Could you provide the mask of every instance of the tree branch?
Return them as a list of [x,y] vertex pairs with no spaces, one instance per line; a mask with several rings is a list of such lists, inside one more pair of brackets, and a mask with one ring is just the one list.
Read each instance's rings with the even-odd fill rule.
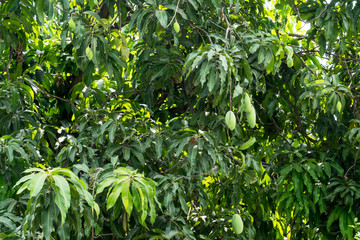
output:
[[10,46],[9,51],[10,51],[9,55],[9,59],[5,69],[7,76],[7,81],[10,82],[10,75],[9,70],[12,59],[13,49],[10,43]]
[[47,92],[39,87],[37,87],[41,93],[43,93],[46,97],[50,98],[54,98],[61,101],[65,102],[69,104],[79,111],[81,109],[77,107],[74,103],[67,99],[62,98],[51,94]]

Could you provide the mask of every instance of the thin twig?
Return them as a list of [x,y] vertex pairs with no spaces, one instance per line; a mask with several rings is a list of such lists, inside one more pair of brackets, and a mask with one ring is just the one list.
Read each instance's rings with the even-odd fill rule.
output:
[[193,178],[207,175],[214,172],[214,171],[218,169],[218,166],[216,166],[214,167],[208,171],[208,172],[195,175],[185,176],[181,176],[174,180],[176,181],[183,178]]
[[360,149],[359,149],[356,154],[354,162],[355,163],[351,166],[349,167],[344,176],[345,179],[347,179],[347,175],[350,170],[355,167],[357,162],[358,156]]
[[169,23],[166,27],[167,28],[171,25],[176,16],[178,10],[179,4],[181,0],[178,0],[174,15]]
[[129,93],[138,93],[145,92],[145,90],[131,90],[127,91],[121,92],[116,92],[110,93],[106,100],[105,101],[102,106],[102,108],[104,108],[106,104],[111,98],[112,97],[115,95],[123,95]]
[[225,28],[210,20],[210,23],[225,31],[226,29]]
[[[188,22],[191,26],[193,29],[198,29],[205,33],[206,34],[208,38],[210,43],[213,44],[213,43],[207,31],[206,31],[200,27],[197,26],[193,24],[189,21]],[[200,34],[199,34],[200,36],[202,35]]]
[[181,160],[179,161],[171,167],[163,172],[165,173],[163,174],[166,174],[175,168],[179,165],[183,163],[188,159],[185,158],[181,158]]
[[47,97],[50,98],[54,98],[67,103],[69,104],[79,111],[81,109],[79,108],[75,105],[75,104],[70,101],[71,100],[66,99],[53,95],[38,87],[38,88],[40,91],[41,92]]
[[349,76],[350,83],[348,87],[351,88],[352,83],[352,79],[353,77],[350,72],[347,62],[347,60],[342,60],[345,64],[346,69]]
[[317,143],[317,141],[313,139],[308,136],[304,127],[301,121],[297,107],[274,85],[270,83],[267,81],[265,81],[266,84],[275,90],[284,98],[286,102],[288,102],[293,109],[294,111],[296,122],[300,131],[305,139],[306,143],[307,143],[308,149],[311,149],[310,141],[314,143]]
[[272,120],[272,121],[275,127],[277,132],[278,132],[278,134],[282,139],[283,137],[284,142],[285,141],[291,148],[292,146],[288,140],[280,133],[283,132],[279,130],[281,130],[274,119],[273,117]]
[[318,16],[311,20],[305,20],[301,18],[299,10],[295,4],[295,0],[293,3],[293,8],[295,11],[300,20],[306,23],[310,23],[315,21],[321,17],[326,11],[327,10],[327,6],[325,6],[325,7],[320,13]]

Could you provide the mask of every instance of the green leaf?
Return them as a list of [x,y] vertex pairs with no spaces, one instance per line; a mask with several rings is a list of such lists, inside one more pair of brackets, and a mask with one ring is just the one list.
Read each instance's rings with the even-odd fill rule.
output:
[[181,153],[182,152],[185,145],[188,144],[189,140],[189,138],[186,138],[182,140],[180,144],[179,144],[177,149],[175,155],[179,157]]
[[81,189],[86,189],[86,184],[75,175],[71,170],[64,168],[55,168],[51,171],[50,175],[61,174],[65,175],[66,176],[70,178],[68,180],[72,182],[75,186]]
[[295,190],[295,194],[298,201],[300,205],[303,205],[303,182],[301,177],[298,172],[294,171],[292,174],[292,178]]
[[343,212],[342,208],[338,207],[336,207],[336,208],[332,210],[330,214],[326,223],[327,230],[330,232],[331,232],[331,226],[334,221],[338,219],[339,219],[339,217],[341,213],[342,212]]
[[325,29],[326,39],[328,39],[328,40],[332,38],[334,26],[334,18],[332,18],[328,20],[325,25]]
[[159,136],[155,138],[155,142],[156,156],[157,160],[158,158],[159,160],[162,155],[162,150],[163,138]]
[[264,62],[266,53],[265,49],[262,47],[261,47],[259,51],[258,58],[258,64],[260,64]]
[[188,210],[189,208],[187,204],[186,203],[185,198],[183,194],[180,194],[179,196],[179,200],[181,207],[181,208],[185,214],[188,214]]
[[74,30],[75,32],[76,26],[76,24],[72,18],[70,18],[69,23],[69,25],[73,32]]
[[31,104],[34,100],[34,93],[32,89],[32,88],[27,85],[23,83],[19,83],[19,86],[25,90],[25,96],[26,94],[29,98],[30,96]]
[[156,217],[156,210],[155,206],[154,197],[153,197],[149,199],[150,211],[150,221],[152,225],[155,221]]
[[81,94],[83,89],[84,89],[85,85],[83,82],[80,82],[74,86],[71,93],[71,97],[70,101],[73,102],[74,102],[78,95],[79,96]]
[[259,49],[260,45],[256,43],[256,44],[251,45],[250,49],[249,50],[249,51],[252,55],[254,53]]
[[108,54],[111,59],[116,63],[118,67],[127,68],[127,65],[125,61],[120,59],[119,57],[112,52],[109,52]]
[[117,178],[113,176],[109,176],[111,177],[108,177],[103,180],[97,185],[96,194],[96,195],[102,193],[105,188],[110,186],[110,185],[114,184],[114,183],[117,179]]
[[100,16],[96,13],[92,11],[86,11],[82,13],[84,14],[91,15],[93,17],[98,21],[99,21],[101,25],[105,26],[105,25]]
[[288,67],[292,67],[293,65],[293,48],[289,46],[285,46],[285,50],[287,53],[287,61],[286,59],[287,65]]
[[42,189],[46,178],[47,178],[47,174],[43,172],[41,172],[32,176],[32,177],[29,184],[30,194],[30,198],[31,198],[38,195]]
[[112,172],[115,174],[126,175],[130,175],[131,173],[131,171],[123,167],[121,167],[116,169]]
[[316,186],[314,186],[313,197],[313,201],[315,205],[318,201],[320,197],[320,190],[319,186],[314,185]]
[[331,165],[327,162],[325,162],[324,165],[324,170],[326,174],[330,179],[331,176]]
[[209,90],[209,92],[212,92],[213,91],[216,84],[217,80],[216,68],[212,67],[210,70],[210,74],[208,79],[207,86]]
[[48,209],[43,209],[41,212],[41,225],[45,239],[49,240],[51,236],[53,229],[54,212],[51,208],[54,206],[51,204]]
[[66,214],[70,206],[71,200],[70,188],[68,183],[64,177],[59,175],[53,175],[52,177],[55,183],[56,187],[54,187],[55,192],[56,194],[55,198],[55,202],[60,210],[62,217],[61,225],[62,224],[64,224],[66,218]]
[[10,146],[6,146],[5,148],[5,152],[7,156],[9,163],[13,163],[12,162],[14,158],[13,153],[13,148]]
[[326,41],[325,36],[321,33],[319,36],[318,42],[319,41],[320,48],[319,53],[321,58],[323,56],[326,50],[326,43],[327,45]]
[[196,158],[198,151],[198,150],[197,146],[195,146],[191,144],[189,148],[189,154],[188,159],[189,157],[190,165],[193,166],[195,164]]
[[40,24],[44,24],[45,23],[44,18],[44,6],[45,0],[36,0],[35,5],[36,6],[37,20],[38,20]]
[[59,239],[62,240],[70,240],[70,235],[71,237],[69,230],[69,222],[66,222],[57,228],[57,232],[59,236]]
[[134,149],[131,150],[132,155],[133,153],[142,165],[145,165],[145,161],[144,157],[142,153]]
[[14,10],[18,8],[20,1],[21,0],[11,0],[10,2],[9,0],[9,5],[7,6],[7,10],[8,14],[9,14],[14,11]]
[[228,62],[226,58],[222,53],[219,57],[220,63],[223,68],[225,71],[226,73],[228,70]]
[[121,183],[117,183],[112,190],[110,195],[109,195],[107,199],[106,208],[107,210],[113,207],[114,206],[122,191],[123,183],[125,182],[119,182]]
[[241,63],[246,75],[246,77],[249,81],[249,83],[252,83],[253,79],[253,76],[250,65],[248,63],[245,59],[241,59]]
[[14,230],[12,229],[16,229],[16,225],[8,218],[3,216],[0,216],[0,224],[2,224],[9,229]]
[[128,214],[128,215],[132,215],[131,214],[133,207],[133,203],[132,196],[130,190],[130,184],[131,182],[129,178],[129,181],[125,181],[123,185],[122,192],[122,200],[125,210]]
[[168,23],[168,17],[166,11],[162,10],[157,10],[155,13],[155,14],[161,25],[162,25],[165,29]]
[[307,188],[309,193],[312,193],[313,187],[314,186],[312,181],[311,178],[308,173],[306,173],[302,175],[304,182],[304,183]]
[[113,142],[115,137],[116,129],[117,131],[117,126],[115,123],[111,125],[109,129],[109,140],[112,144]]
[[140,223],[145,227],[146,227],[145,218],[146,220],[148,205],[148,198],[146,193],[146,189],[142,185],[135,181],[133,183],[134,186],[137,190],[139,194],[141,201],[141,214],[138,218]]
[[131,188],[133,199],[133,203],[137,211],[140,212],[141,210],[142,205],[142,201],[140,193],[138,189],[138,188],[135,187],[133,183],[131,186]]

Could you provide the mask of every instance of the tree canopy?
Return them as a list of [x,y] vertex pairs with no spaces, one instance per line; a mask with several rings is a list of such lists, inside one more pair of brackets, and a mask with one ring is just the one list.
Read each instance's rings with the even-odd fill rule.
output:
[[359,239],[360,193],[359,151],[360,129],[359,103],[360,95],[360,2],[351,0],[276,0],[266,3],[262,0],[31,0],[1,0],[0,5],[0,192],[0,239],[308,239]]

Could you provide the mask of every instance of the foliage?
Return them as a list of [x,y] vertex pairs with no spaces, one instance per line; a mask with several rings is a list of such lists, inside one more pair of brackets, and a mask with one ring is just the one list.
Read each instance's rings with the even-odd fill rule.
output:
[[[360,215],[360,178],[358,166],[360,129],[359,100],[359,61],[360,3],[352,0],[333,1],[311,0],[304,1],[276,0],[266,3],[262,0],[144,0],[70,0],[0,0],[0,180],[0,239],[285,239],[358,239],[358,222],[354,219]],[[244,230],[238,235],[233,231],[231,219],[240,215]]]

